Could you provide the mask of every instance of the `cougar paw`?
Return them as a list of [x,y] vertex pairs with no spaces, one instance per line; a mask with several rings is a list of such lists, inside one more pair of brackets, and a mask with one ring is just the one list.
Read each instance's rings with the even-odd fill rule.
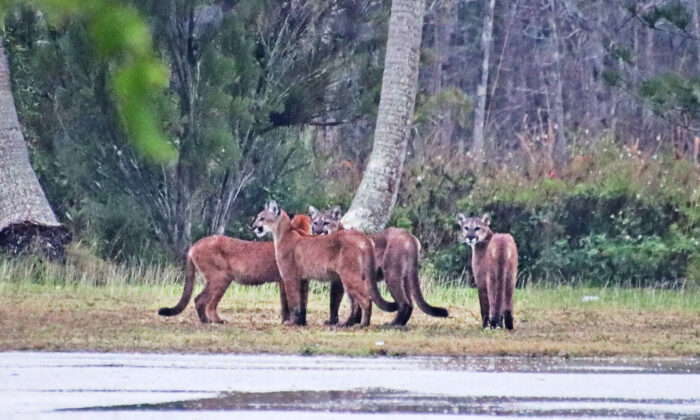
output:
[[347,320],[349,321],[342,322],[335,325],[338,329],[346,329],[351,328],[357,325],[357,323],[352,320]]
[[504,314],[504,320],[505,328],[509,330],[513,330],[513,317],[511,312],[510,311],[506,311]]

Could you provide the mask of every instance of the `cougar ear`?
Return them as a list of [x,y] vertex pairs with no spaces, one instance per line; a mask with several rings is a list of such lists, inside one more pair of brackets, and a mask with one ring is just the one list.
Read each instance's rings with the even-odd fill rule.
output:
[[266,205],[266,209],[267,209],[276,214],[276,215],[280,215],[281,212],[275,200],[270,200]]
[[342,216],[342,210],[340,206],[338,204],[331,209],[332,217],[335,219],[339,220]]
[[319,210],[313,206],[309,206],[309,208],[308,212],[311,218],[313,219],[317,217],[319,213]]
[[458,224],[462,225],[466,222],[467,218],[463,213],[458,213],[456,217]]
[[491,218],[489,213],[484,213],[481,218],[482,222],[484,222],[487,226],[491,226],[490,225]]

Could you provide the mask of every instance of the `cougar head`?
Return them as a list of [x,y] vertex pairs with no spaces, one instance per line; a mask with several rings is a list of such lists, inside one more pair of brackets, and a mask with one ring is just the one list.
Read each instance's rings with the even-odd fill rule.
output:
[[311,205],[309,208],[309,215],[312,221],[312,233],[316,235],[326,235],[339,230],[342,213],[340,206],[335,206],[329,210],[324,211],[320,211]]
[[490,216],[487,212],[481,217],[467,217],[462,213],[457,214],[457,221],[460,227],[460,241],[469,245],[472,247],[476,246],[478,243],[486,241],[490,237],[491,231],[489,227],[490,223]]
[[281,218],[281,211],[277,204],[274,200],[271,200],[266,203],[265,207],[257,216],[252,226],[252,228],[258,237],[263,237],[266,233],[271,232],[277,227]]

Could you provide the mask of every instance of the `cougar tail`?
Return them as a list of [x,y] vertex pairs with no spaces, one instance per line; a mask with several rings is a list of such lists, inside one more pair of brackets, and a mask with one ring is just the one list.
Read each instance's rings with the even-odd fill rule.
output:
[[420,287],[418,268],[418,262],[416,257],[409,265],[409,268],[407,274],[410,286],[411,293],[414,300],[422,311],[427,314],[434,317],[448,317],[448,312],[446,308],[432,306],[426,302],[422,294]]
[[391,302],[387,301],[382,297],[377,284],[377,269],[373,251],[370,251],[368,264],[365,264],[363,276],[369,283],[370,296],[373,302],[382,310],[388,312],[394,312],[398,310],[398,304],[395,302]]
[[188,253],[186,261],[185,282],[183,293],[177,305],[171,308],[164,307],[159,309],[158,314],[162,316],[173,316],[181,313],[188,304],[192,294],[196,272],[196,268]]

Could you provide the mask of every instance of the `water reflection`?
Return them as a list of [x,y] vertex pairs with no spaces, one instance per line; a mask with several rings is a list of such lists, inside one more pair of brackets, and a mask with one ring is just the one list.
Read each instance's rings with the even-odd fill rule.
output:
[[322,412],[332,413],[455,414],[513,416],[563,416],[632,417],[636,418],[700,414],[700,400],[572,398],[475,397],[451,397],[439,395],[420,394],[384,389],[365,389],[363,390],[333,391],[239,392],[226,393],[220,397],[162,403],[109,407],[96,407],[85,409],[91,411],[154,411],[285,411]]
[[282,412],[286,419],[341,418],[347,415],[374,416],[373,419],[438,414],[563,417],[700,417],[700,359],[593,359],[482,357],[356,358],[327,356],[152,354],[86,353],[16,353],[0,353],[0,418],[47,417],[52,419],[97,418],[157,418],[167,412],[168,418],[213,418],[230,417],[279,418]]

